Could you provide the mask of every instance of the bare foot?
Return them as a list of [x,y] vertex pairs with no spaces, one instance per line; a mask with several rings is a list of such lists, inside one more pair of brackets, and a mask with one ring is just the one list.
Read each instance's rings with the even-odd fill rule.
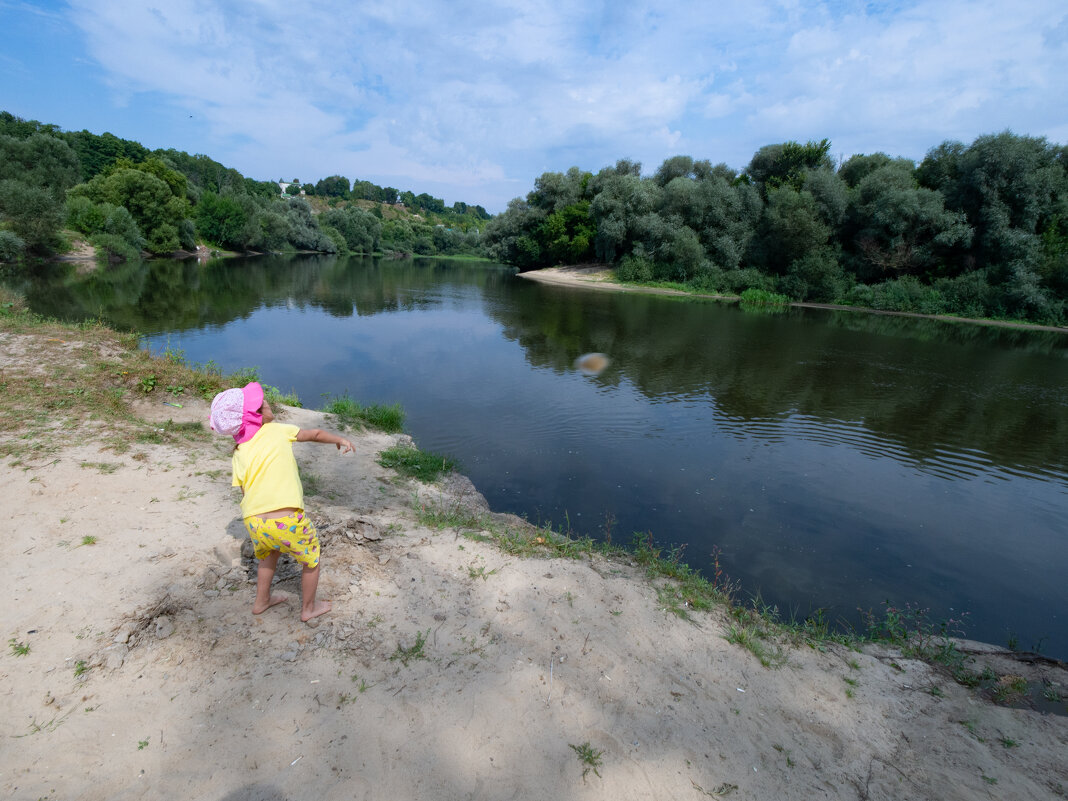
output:
[[254,603],[252,611],[255,616],[261,614],[267,609],[273,606],[290,601],[290,596],[286,593],[281,592],[277,593],[273,593],[266,604],[261,607],[258,603]]
[[317,601],[310,612],[302,612],[301,617],[302,622],[306,622],[314,618],[328,613],[332,608],[332,603],[328,601]]

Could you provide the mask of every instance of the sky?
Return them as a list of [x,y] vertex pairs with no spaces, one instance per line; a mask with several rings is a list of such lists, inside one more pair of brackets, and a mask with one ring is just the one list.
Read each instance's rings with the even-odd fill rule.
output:
[[202,153],[255,179],[315,181],[334,174],[502,211],[511,198],[526,196],[539,175],[575,167],[595,172],[624,158],[641,162],[647,175],[669,157],[682,154],[743,169],[762,145],[829,138],[834,158],[877,151],[918,160],[946,139],[969,143],[979,136],[1006,130],[1068,144],[1068,4],[1062,0],[918,0],[914,2],[805,2],[801,0],[729,0],[693,2],[482,0],[478,2],[303,0],[71,0],[67,2],[0,0],[0,110],[73,130],[106,131],[148,146]]

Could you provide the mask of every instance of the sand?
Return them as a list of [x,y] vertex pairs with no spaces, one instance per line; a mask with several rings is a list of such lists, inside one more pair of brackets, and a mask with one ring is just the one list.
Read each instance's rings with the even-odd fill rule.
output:
[[[604,558],[519,558],[457,530],[421,526],[415,508],[486,508],[476,489],[460,476],[428,487],[378,466],[375,455],[404,436],[358,431],[354,456],[312,443],[297,444],[298,461],[312,489],[306,504],[324,539],[320,597],[332,600],[334,611],[308,625],[300,622],[297,601],[252,616],[253,568],[230,481],[228,442],[201,436],[110,452],[89,432],[39,459],[4,460],[0,480],[11,522],[0,584],[0,617],[6,644],[0,658],[0,798],[34,799],[614,799],[1048,799],[1068,794],[1068,717],[997,705],[932,668],[887,649],[782,644],[785,665],[765,668],[752,653],[724,639],[730,623],[723,610],[680,619],[659,604],[655,586],[636,565]],[[39,369],[42,345],[30,334],[0,334],[0,366],[5,374]],[[1018,674],[1068,693],[1068,677],[1057,664],[1024,664],[997,653],[985,658],[999,675]],[[151,395],[130,410],[166,430],[170,420],[205,420],[208,404],[186,398],[180,411]],[[334,427],[318,412],[285,408],[284,419],[304,427]],[[278,587],[298,596],[297,571],[284,561]],[[496,516],[498,525],[525,526],[515,518]]]

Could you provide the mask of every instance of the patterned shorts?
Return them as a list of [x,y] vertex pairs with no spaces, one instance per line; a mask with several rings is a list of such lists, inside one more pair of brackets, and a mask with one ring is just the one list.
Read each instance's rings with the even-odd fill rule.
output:
[[260,560],[265,559],[273,550],[289,554],[299,563],[310,569],[317,567],[320,556],[320,546],[315,528],[302,510],[283,517],[267,519],[254,516],[247,517],[244,521],[254,546],[255,557]]

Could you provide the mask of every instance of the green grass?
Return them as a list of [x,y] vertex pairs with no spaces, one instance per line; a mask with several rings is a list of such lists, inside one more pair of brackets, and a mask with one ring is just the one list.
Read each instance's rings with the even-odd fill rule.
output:
[[[142,341],[137,334],[119,333],[94,320],[75,324],[59,322],[28,311],[23,297],[0,286],[0,332],[22,336],[48,372],[41,374],[7,369],[0,383],[0,453],[18,460],[45,455],[74,442],[103,441],[106,447],[122,452],[135,439],[154,443],[167,441],[177,434],[181,438],[209,437],[201,423],[168,424],[164,433],[132,414],[130,403],[137,398],[164,401],[180,394],[210,399],[221,390],[239,384],[241,376],[225,376],[214,365],[194,366],[186,363],[181,353],[169,349],[156,355],[141,347]],[[25,430],[37,430],[42,435],[30,442],[14,436]]]
[[784,308],[789,307],[791,301],[789,297],[761,289],[751,287],[743,291],[740,296],[740,303],[741,307],[751,309],[756,308],[760,309],[765,308]]
[[13,655],[16,656],[24,656],[30,654],[30,646],[25,643],[17,641],[12,637],[9,641],[9,646]]
[[601,777],[598,768],[602,766],[602,762],[603,750],[598,750],[593,748],[589,741],[587,741],[581,745],[569,744],[569,746],[576,754],[583,767],[582,775],[584,779],[591,771],[600,778]]
[[449,457],[440,455],[429,451],[422,451],[410,446],[398,445],[381,451],[377,460],[380,465],[393,469],[406,476],[414,478],[425,483],[433,482],[443,475],[453,471],[457,463]]
[[85,660],[79,660],[75,663],[74,670],[74,675],[76,678],[80,677],[89,672],[90,668]]
[[346,395],[333,399],[324,407],[323,411],[336,417],[339,424],[346,427],[361,429],[366,426],[378,429],[388,433],[395,433],[403,431],[405,414],[399,403],[390,405],[376,404],[365,406]]
[[406,667],[413,659],[426,659],[427,657],[423,651],[426,639],[430,632],[429,628],[426,633],[421,632],[417,632],[415,641],[411,646],[405,647],[398,643],[394,654],[390,656],[390,661],[399,661]]
[[80,467],[87,469],[94,469],[103,474],[111,474],[117,471],[122,466],[121,463],[105,462],[92,462],[84,461],[80,463]]

